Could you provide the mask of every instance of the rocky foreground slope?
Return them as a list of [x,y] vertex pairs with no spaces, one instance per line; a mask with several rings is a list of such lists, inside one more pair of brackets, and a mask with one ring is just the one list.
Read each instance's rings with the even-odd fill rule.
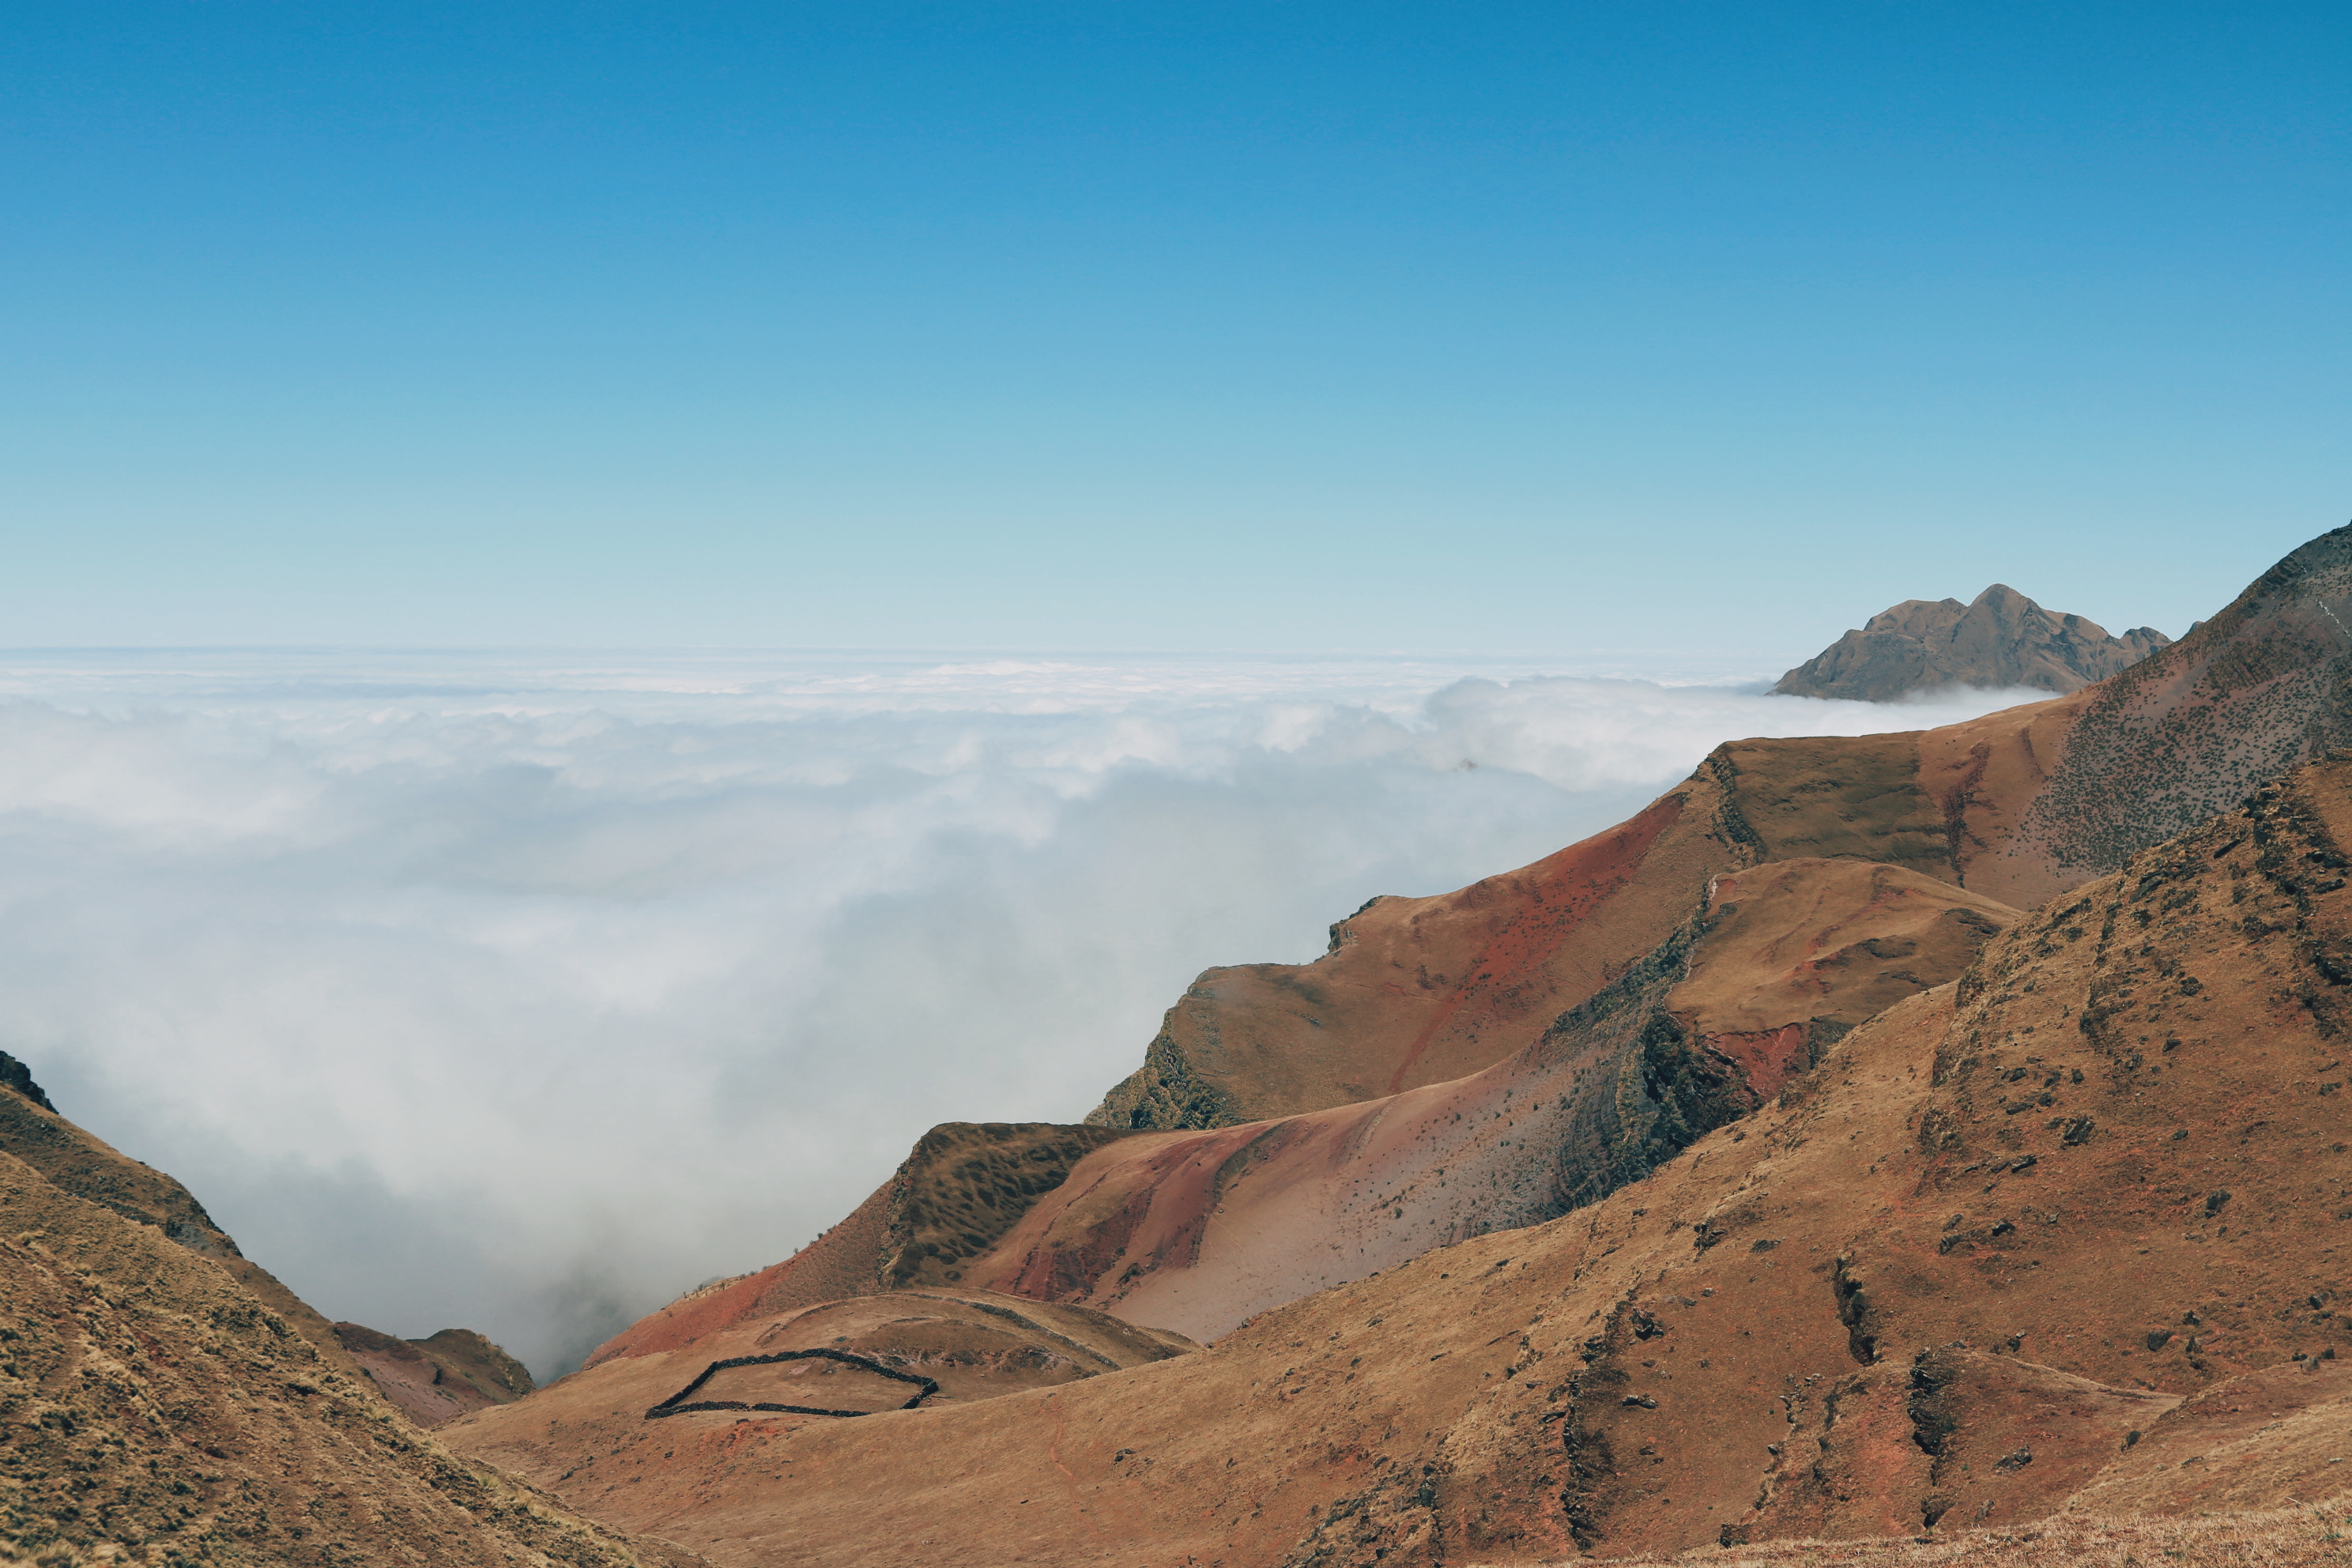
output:
[[2050,612],[2006,584],[1994,584],[1966,606],[1956,600],[1908,600],[1877,615],[1808,662],[1786,673],[1773,689],[1787,695],[1878,701],[1948,687],[2031,688],[2064,695],[2116,674],[2170,643],[2165,634],[2143,626],[2116,637],[2080,616]]
[[[1643,1178],[1557,1220],[1472,1238],[1260,1313],[1206,1350],[1051,1387],[853,1420],[707,1412],[649,1422],[631,1409],[643,1390],[695,1374],[709,1356],[695,1345],[617,1360],[448,1429],[459,1447],[529,1476],[617,1525],[682,1536],[719,1562],[743,1564],[1456,1563],[1638,1553],[1775,1536],[1864,1536],[2022,1521],[2069,1506],[2159,1511],[2272,1504],[2339,1489],[2352,1417],[2352,1158],[2343,1092],[2352,1006],[2352,761],[2328,761],[2009,926],[1958,980],[1909,996],[1848,1033],[1753,1114],[1711,1131]],[[588,1479],[619,1449],[635,1484]]]
[[661,1542],[632,1542],[480,1463],[457,1458],[394,1411],[353,1365],[329,1324],[245,1258],[177,1182],[121,1154],[57,1114],[20,1067],[0,1088],[0,1560],[58,1563],[453,1564],[574,1564],[581,1568],[679,1568],[703,1560]]

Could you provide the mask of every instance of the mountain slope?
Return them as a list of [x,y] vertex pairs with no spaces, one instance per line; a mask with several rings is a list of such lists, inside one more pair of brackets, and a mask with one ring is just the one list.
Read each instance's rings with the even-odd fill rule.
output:
[[362,1375],[330,1323],[258,1265],[245,1258],[233,1238],[217,1226],[195,1196],[175,1179],[124,1154],[58,1113],[20,1062],[0,1054],[0,1151],[26,1163],[62,1191],[95,1202],[132,1223],[151,1227],[173,1244],[215,1262],[310,1342],[325,1363],[349,1377]]
[[[2341,1484],[2327,1461],[2352,1372],[2352,1164],[2342,1089],[2352,1007],[2352,761],[2327,761],[2009,928],[1958,982],[1912,995],[1845,1035],[1769,1103],[1603,1199],[1542,1225],[1475,1237],[1261,1313],[1201,1353],[956,1408],[793,1423],[701,1415],[599,1508],[614,1523],[643,1523],[635,1493],[698,1498],[698,1542],[727,1564],[878,1564],[936,1560],[1333,1564],[1630,1555],[1750,1539],[1875,1536],[2035,1520],[2077,1499],[2160,1512],[2316,1497]],[[526,1472],[589,1506],[570,1470],[592,1452],[593,1373],[465,1424],[539,1422]]]
[[944,1123],[928,1131],[896,1172],[850,1215],[795,1255],[761,1271],[694,1290],[642,1319],[592,1352],[584,1365],[672,1349],[728,1328],[844,1297],[917,1287],[950,1288],[963,1279],[963,1261],[988,1251],[1038,1196],[1057,1187],[1081,1159],[1126,1135],[1121,1130],[1047,1123]]
[[245,1258],[179,1182],[123,1155],[58,1114],[19,1063],[0,1057],[0,1548],[66,1563],[82,1548],[115,1562],[327,1563],[684,1565],[702,1560],[660,1542],[627,1542],[486,1468],[460,1460],[397,1417],[357,1369],[326,1321]]
[[1141,1067],[1088,1118],[1099,1123],[1152,1129],[1231,1125],[1360,1101],[1472,1074],[1529,1046],[1560,1012],[1582,1003],[1686,921],[1709,877],[1780,858],[1850,857],[1885,862],[2028,909],[2230,807],[2261,783],[2352,737],[2352,527],[2301,546],[2186,638],[2075,694],[1924,731],[1850,738],[1739,741],[1717,748],[1689,778],[1627,823],[1528,867],[1433,899],[1380,899],[1333,929],[1333,951],[1313,963],[1208,970],[1169,1013]]
[[1475,1235],[1546,1221],[1641,1177],[1708,1131],[1746,1115],[1813,1065],[1827,1046],[1895,1001],[1955,977],[2018,911],[1927,877],[1867,861],[1802,858],[1717,878],[1685,926],[1596,996],[1562,1016],[1528,1048],[1471,1077],[1370,1101],[1240,1128],[1139,1136],[1088,1158],[966,1274],[971,1281],[1015,1294],[1085,1303],[1207,1340],[1250,1314]]
[[110,1544],[144,1562],[406,1563],[420,1564],[682,1564],[697,1559],[656,1543],[631,1543],[425,1438],[245,1288],[230,1270],[149,1227],[62,1190],[21,1160],[0,1152],[0,1473],[5,1483],[0,1542],[26,1553]]

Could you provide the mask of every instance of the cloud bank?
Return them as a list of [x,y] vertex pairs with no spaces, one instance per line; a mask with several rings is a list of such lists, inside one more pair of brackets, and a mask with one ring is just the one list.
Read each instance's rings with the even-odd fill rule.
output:
[[0,1046],[26,1059],[69,1116],[190,1184],[248,1251],[324,1311],[410,1336],[460,1324],[491,1333],[543,1375],[564,1370],[613,1329],[700,1279],[773,1262],[849,1210],[936,1121],[1076,1119],[1138,1061],[1165,1007],[1210,963],[1312,958],[1328,923],[1378,893],[1429,894],[1537,858],[1625,816],[1726,738],[1921,728],[2034,696],[1973,692],[1903,709],[1768,697],[1745,689],[1413,662],[1022,659],[218,655],[19,659],[0,677]]

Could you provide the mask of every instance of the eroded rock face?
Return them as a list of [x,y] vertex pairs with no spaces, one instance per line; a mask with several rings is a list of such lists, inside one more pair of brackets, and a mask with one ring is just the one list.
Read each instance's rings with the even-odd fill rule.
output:
[[2117,637],[2080,616],[2049,612],[2012,588],[1995,583],[1965,606],[1955,599],[1906,601],[1877,616],[1783,678],[1773,689],[1780,694],[1877,701],[1946,687],[2029,688],[2065,694],[2119,673],[2172,640],[2152,627],[2137,627]]

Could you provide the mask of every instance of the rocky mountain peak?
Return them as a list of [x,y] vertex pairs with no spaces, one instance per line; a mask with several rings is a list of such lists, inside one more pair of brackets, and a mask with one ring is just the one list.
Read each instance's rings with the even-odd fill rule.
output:
[[0,1052],[0,1088],[14,1091],[46,1110],[55,1111],[55,1107],[33,1078],[26,1065],[5,1052]]
[[2137,627],[2116,637],[2081,616],[2048,611],[2012,587],[1996,582],[1965,605],[1955,599],[1906,601],[1882,612],[1805,664],[1789,671],[1773,689],[1780,694],[1884,701],[1916,691],[1956,685],[2033,688],[2064,695],[2112,676],[2171,642],[2152,627]]

